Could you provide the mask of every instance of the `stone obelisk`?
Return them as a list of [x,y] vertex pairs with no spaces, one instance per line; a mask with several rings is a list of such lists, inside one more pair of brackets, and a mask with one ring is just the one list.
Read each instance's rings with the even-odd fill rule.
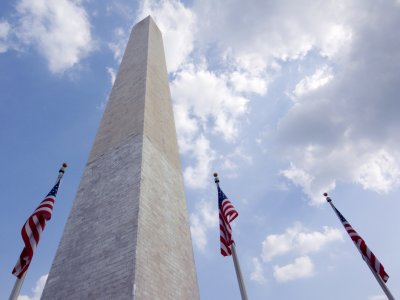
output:
[[193,300],[199,298],[184,192],[182,175],[161,33],[150,16],[134,26],[113,87],[70,214],[41,299],[53,300],[116,299],[159,300]]

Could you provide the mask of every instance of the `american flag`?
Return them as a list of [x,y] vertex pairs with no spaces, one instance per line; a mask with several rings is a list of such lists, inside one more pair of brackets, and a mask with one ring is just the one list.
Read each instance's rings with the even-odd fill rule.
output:
[[383,265],[379,261],[374,254],[368,247],[365,242],[353,228],[349,223],[337,209],[333,204],[330,198],[327,196],[327,200],[334,210],[336,214],[339,218],[350,237],[354,243],[361,253],[364,259],[370,266],[375,273],[378,274],[381,279],[386,283],[390,276],[385,272]]
[[230,224],[238,215],[238,213],[232,204],[227,197],[222,191],[218,184],[218,203],[219,209],[220,231],[220,236],[221,254],[224,256],[228,256],[232,254],[230,246],[234,242],[232,238],[232,230]]
[[29,266],[40,239],[40,237],[45,227],[46,221],[51,219],[53,208],[60,182],[61,177],[60,175],[55,185],[29,218],[21,229],[21,233],[25,246],[12,272],[12,274],[20,279],[27,270]]

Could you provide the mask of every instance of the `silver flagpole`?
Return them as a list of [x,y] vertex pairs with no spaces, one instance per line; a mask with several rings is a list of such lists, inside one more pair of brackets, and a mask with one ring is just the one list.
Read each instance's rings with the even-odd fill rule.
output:
[[17,300],[18,296],[19,296],[20,290],[24,281],[27,272],[25,272],[21,278],[17,278],[10,296],[9,299],[10,300]]
[[[11,292],[9,299],[10,300],[17,300],[23,283],[26,276],[28,270],[26,270],[22,276],[21,278],[17,278],[12,291]],[[67,168],[67,164],[65,163],[64,162],[61,168],[60,167],[59,173],[56,180],[56,183],[61,179],[65,171],[65,168]]]
[[[231,251],[235,269],[239,286],[240,291],[242,300],[248,300],[247,294],[240,266],[236,251],[235,243],[233,242],[230,246]],[[219,186],[219,180],[218,175],[219,174],[215,173],[213,174],[215,178],[214,180],[218,188]]]
[[232,256],[234,264],[238,282],[240,290],[242,300],[248,300],[247,294],[243,279],[240,266],[239,261],[237,257],[236,248],[234,242],[231,246]]
[[361,252],[359,253],[361,254],[363,259],[366,263],[376,279],[384,292],[388,298],[390,300],[395,300],[394,296],[393,296],[383,280],[382,279],[373,269],[367,261],[364,255],[363,256]]
[[[395,300],[395,299],[388,288],[385,283],[382,279],[371,266],[368,261],[365,257],[361,251],[358,247],[356,247],[359,252],[361,255],[364,261],[367,265],[371,271],[377,281],[381,287],[385,294],[388,298],[390,300]],[[340,221],[340,218],[338,214],[334,208],[332,202],[331,198],[330,197],[329,198],[327,193],[322,194],[326,197],[327,201],[330,205],[339,219]]]

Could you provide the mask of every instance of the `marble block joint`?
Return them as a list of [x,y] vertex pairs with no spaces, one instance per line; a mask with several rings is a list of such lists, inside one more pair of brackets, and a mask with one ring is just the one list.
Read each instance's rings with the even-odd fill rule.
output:
[[150,16],[134,26],[99,128],[69,217],[42,295],[45,300],[65,299],[70,300],[96,299],[179,300],[194,300],[199,298],[182,176],[161,32]]

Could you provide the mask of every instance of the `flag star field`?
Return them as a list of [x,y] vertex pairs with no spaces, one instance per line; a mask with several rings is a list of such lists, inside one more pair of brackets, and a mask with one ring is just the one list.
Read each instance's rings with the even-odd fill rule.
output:
[[[65,160],[69,166],[61,182],[51,217],[41,235],[22,288],[20,300],[39,300],[54,257],[119,66],[132,26],[150,14],[162,32],[173,104],[200,295],[203,300],[241,299],[232,257],[221,255],[220,207],[213,173],[218,172],[219,184],[238,217],[227,221],[234,241],[249,299],[335,300],[339,299],[374,300],[387,299],[359,252],[379,263],[378,272],[384,277],[388,274],[387,286],[395,297],[400,298],[400,238],[397,232],[400,227],[400,117],[400,0],[267,0],[240,1],[236,0],[117,0],[113,1],[67,0],[5,0],[0,2],[0,188],[3,212],[0,225],[0,299],[8,299],[16,278],[12,271],[25,245],[20,230],[54,184],[60,166]],[[347,219],[341,221],[323,195],[326,191],[336,206]],[[348,234],[356,234],[359,242],[353,243]]]

